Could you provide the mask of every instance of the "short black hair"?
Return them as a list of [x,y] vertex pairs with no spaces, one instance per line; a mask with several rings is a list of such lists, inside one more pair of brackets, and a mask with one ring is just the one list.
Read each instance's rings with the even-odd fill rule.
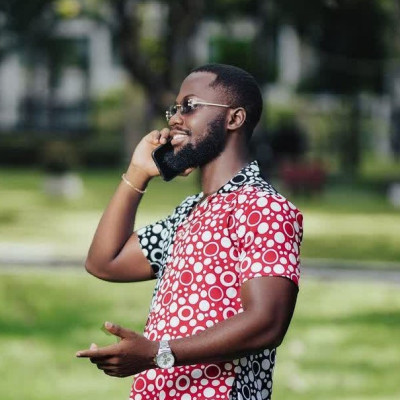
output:
[[238,67],[230,65],[213,63],[204,65],[193,69],[190,73],[201,72],[215,73],[216,77],[210,85],[212,87],[222,86],[228,97],[229,105],[233,107],[243,107],[246,111],[246,119],[244,125],[245,132],[248,140],[250,139],[254,129],[259,121],[263,106],[263,102],[260,89],[254,77],[249,73]]

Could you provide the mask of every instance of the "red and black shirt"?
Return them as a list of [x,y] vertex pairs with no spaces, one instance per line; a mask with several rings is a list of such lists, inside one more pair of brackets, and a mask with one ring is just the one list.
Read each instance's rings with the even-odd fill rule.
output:
[[[302,237],[302,215],[297,208],[282,196],[260,176],[258,164],[254,161],[248,165],[214,194],[201,203],[202,193],[187,198],[166,218],[142,229],[138,233],[143,252],[149,260],[157,276],[157,282],[144,335],[151,340],[169,340],[193,335],[243,311],[240,295],[241,285],[247,280],[263,276],[275,276],[286,277],[298,285],[299,277],[299,250]],[[260,353],[227,362],[174,367],[167,370],[155,369],[142,372],[135,377],[130,398],[136,400],[159,399],[163,400],[246,399],[252,400],[270,399],[272,387],[272,375],[275,362],[275,349],[266,349]]]

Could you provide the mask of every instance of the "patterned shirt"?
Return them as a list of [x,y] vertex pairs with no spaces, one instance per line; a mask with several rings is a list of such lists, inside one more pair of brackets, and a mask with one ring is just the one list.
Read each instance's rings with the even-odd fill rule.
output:
[[[169,217],[139,230],[138,234],[142,249],[156,273],[157,281],[144,334],[150,340],[167,340],[190,336],[202,331],[243,311],[240,293],[241,285],[248,280],[263,276],[275,276],[286,277],[298,285],[299,275],[299,249],[302,236],[302,215],[297,208],[282,196],[260,176],[258,164],[254,161],[245,167],[218,191],[201,202],[202,193],[189,197],[182,202]],[[226,362],[173,367],[167,370],[155,369],[144,371],[135,377],[130,398],[134,400],[165,400],[270,399],[272,387],[272,377],[276,350],[271,348],[242,358]]]

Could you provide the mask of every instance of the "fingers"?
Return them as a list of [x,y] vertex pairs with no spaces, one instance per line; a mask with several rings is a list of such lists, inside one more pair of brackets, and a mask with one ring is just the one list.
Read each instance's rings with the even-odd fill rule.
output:
[[130,335],[131,331],[125,329],[118,325],[107,321],[108,322],[105,322],[104,326],[108,332],[122,339],[125,338]]
[[189,168],[187,169],[179,175],[181,176],[185,176],[184,177],[189,175],[189,174],[195,170],[195,168]]
[[110,357],[114,356],[118,354],[118,350],[117,345],[110,345],[110,346],[99,348],[96,345],[96,348],[92,348],[90,345],[90,349],[85,350],[81,350],[76,353],[76,357],[81,358],[91,358],[98,359],[106,357]]
[[126,377],[132,374],[128,370],[127,372],[125,367],[118,364],[107,362],[98,362],[96,363],[92,361],[96,365],[98,369],[102,371],[106,374],[110,376],[122,378],[120,377]]
[[127,377],[133,374],[123,371],[116,370],[112,370],[104,369],[103,372],[107,375],[113,377],[122,378]]
[[160,143],[164,144],[168,142],[170,130],[167,128],[163,128],[160,132]]
[[92,349],[94,350],[88,349],[90,350],[81,350],[76,353],[76,357],[80,358],[84,358],[95,357],[93,356],[97,355],[98,349]]
[[149,135],[153,144],[157,145],[160,144],[164,144],[168,142],[170,132],[169,128],[164,128],[161,130],[154,130],[149,133]]
[[[104,347],[99,347],[93,342],[88,349],[78,351],[75,357],[82,358],[89,358],[90,362],[95,365],[101,370],[108,375],[118,377],[127,377],[143,370],[148,363],[147,356],[143,357],[143,348],[153,343],[157,346],[157,342],[151,342],[133,331],[124,328],[116,324],[107,321],[104,326],[107,331],[121,339],[118,343]],[[154,353],[157,350],[155,349],[150,352]]]
[[[83,358],[93,358],[98,359],[117,355],[119,353],[118,344],[100,348],[93,342],[88,350],[81,350],[76,353],[76,357]],[[107,331],[121,339],[131,337],[135,334],[133,332],[122,327],[118,325],[107,321],[104,325],[104,327]]]

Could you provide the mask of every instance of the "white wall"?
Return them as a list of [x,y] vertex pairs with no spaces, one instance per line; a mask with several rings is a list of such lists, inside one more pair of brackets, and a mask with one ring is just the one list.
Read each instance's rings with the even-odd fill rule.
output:
[[21,67],[18,55],[14,54],[5,58],[0,65],[0,121],[2,126],[6,127],[11,127],[18,121],[18,110],[20,98],[25,94],[25,76]]

